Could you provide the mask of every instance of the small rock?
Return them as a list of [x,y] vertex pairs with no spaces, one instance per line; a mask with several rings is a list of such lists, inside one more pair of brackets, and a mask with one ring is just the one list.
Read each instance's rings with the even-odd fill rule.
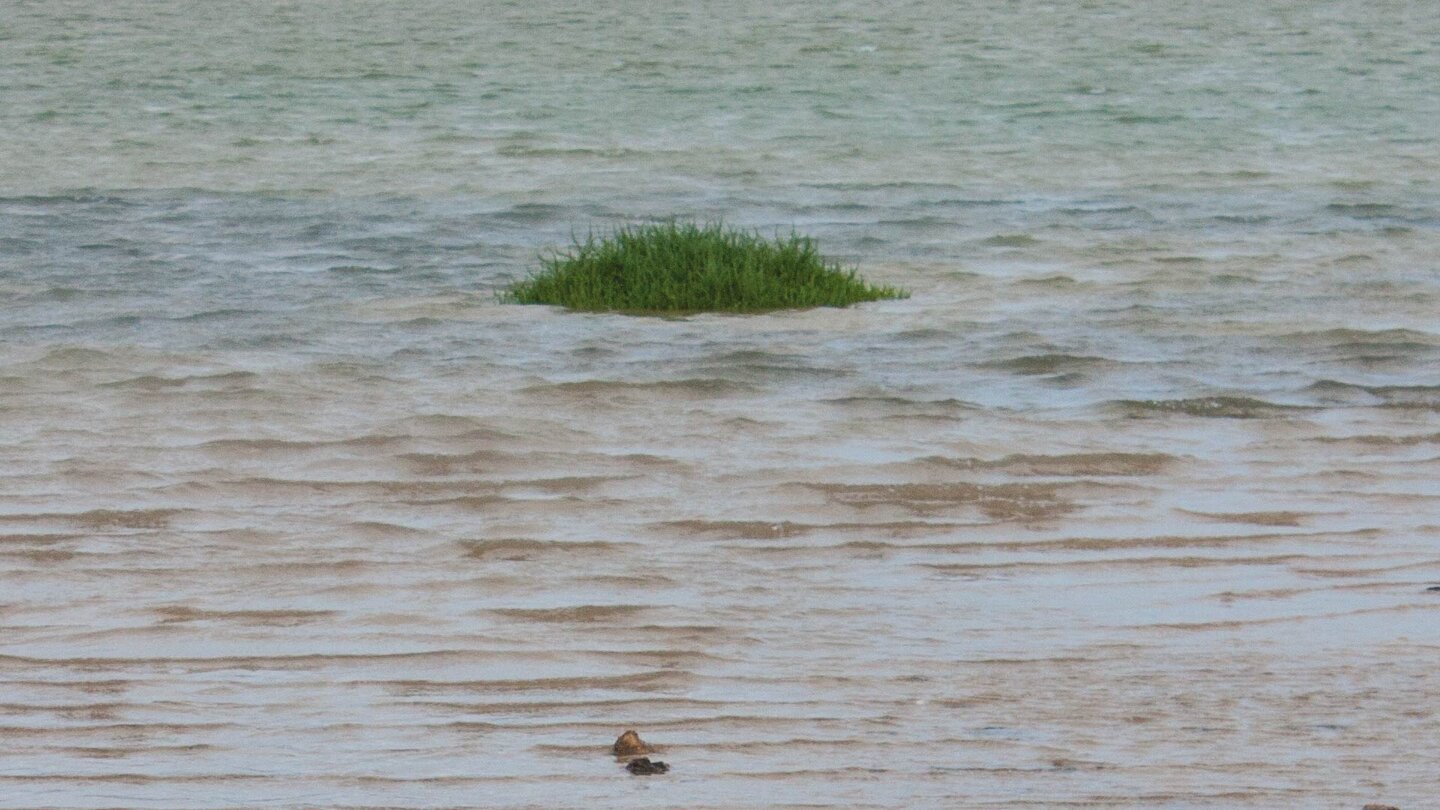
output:
[[1390,805],[1375,803],[1365,804],[1362,810],[1399,810],[1399,808]]
[[668,772],[669,768],[668,764],[660,761],[652,761],[643,757],[630,761],[625,768],[633,775],[650,775],[663,774]]
[[1435,586],[1430,586],[1425,589],[1428,592],[1440,592],[1440,585],[1433,585]]
[[654,748],[643,741],[635,730],[627,730],[617,739],[612,747],[613,754],[618,757],[636,757],[655,752]]

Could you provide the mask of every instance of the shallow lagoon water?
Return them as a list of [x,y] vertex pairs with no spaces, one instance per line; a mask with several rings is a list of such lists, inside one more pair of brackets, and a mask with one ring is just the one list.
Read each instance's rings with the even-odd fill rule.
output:
[[[1373,800],[1420,808],[1433,799],[1440,518],[1440,164],[1436,18],[1414,3],[1218,5],[1182,10],[1135,4],[811,4],[684,9],[632,2],[600,7],[440,3],[11,3],[0,26],[0,727],[0,806],[33,808],[446,807],[1356,807]],[[850,309],[663,320],[499,305],[492,294],[575,233],[670,214],[816,235],[825,249],[914,297]],[[632,779],[605,752],[631,726],[661,747],[670,775]]]

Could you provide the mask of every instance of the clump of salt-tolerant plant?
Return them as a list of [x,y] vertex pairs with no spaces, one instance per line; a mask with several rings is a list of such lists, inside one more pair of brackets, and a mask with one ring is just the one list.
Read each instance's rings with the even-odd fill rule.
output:
[[636,313],[753,312],[810,307],[841,307],[860,302],[909,297],[904,289],[864,282],[855,271],[820,255],[814,238],[794,234],[769,240],[757,233],[714,224],[671,222],[623,227],[602,238],[593,234],[542,260],[540,270],[502,293],[502,299],[515,303],[559,305],[574,310]]

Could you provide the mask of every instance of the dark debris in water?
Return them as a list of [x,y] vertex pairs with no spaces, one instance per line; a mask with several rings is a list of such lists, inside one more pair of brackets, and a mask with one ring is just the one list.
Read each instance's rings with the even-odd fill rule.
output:
[[641,758],[633,760],[627,764],[626,770],[633,775],[654,775],[668,773],[669,767],[667,763],[660,761],[653,761],[647,758]]
[[617,738],[611,750],[616,757],[629,760],[624,767],[631,775],[655,775],[667,773],[670,766],[664,762],[650,759],[643,755],[655,753],[655,748],[644,741],[635,730],[627,730]]

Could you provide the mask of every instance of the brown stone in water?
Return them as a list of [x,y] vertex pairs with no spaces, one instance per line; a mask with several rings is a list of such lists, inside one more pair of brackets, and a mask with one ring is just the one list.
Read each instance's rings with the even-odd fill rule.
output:
[[1376,803],[1371,803],[1364,806],[1361,810],[1398,810],[1400,809],[1394,806]]
[[655,749],[643,741],[635,730],[626,730],[616,741],[612,747],[613,754],[618,757],[637,757],[646,754],[653,753]]
[[660,761],[652,761],[643,757],[630,761],[625,768],[633,775],[651,775],[662,774],[668,772],[669,768],[668,764]]

